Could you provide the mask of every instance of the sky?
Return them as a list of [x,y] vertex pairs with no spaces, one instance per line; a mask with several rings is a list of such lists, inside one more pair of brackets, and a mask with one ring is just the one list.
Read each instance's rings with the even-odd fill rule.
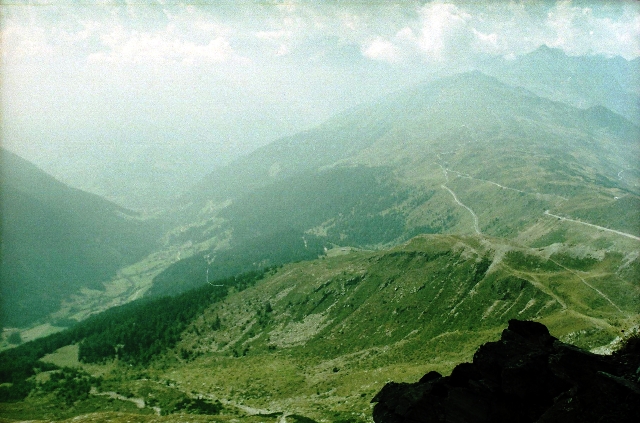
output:
[[130,207],[148,207],[182,191],[215,168],[280,137],[313,127],[340,111],[441,74],[474,68],[474,64],[488,57],[514,59],[544,45],[561,49],[568,55],[590,55],[621,56],[629,61],[640,56],[640,7],[638,2],[624,1],[497,2],[343,1],[199,1],[195,2],[149,1],[34,1],[2,0],[0,7],[2,145],[34,163],[64,182],[102,195]]

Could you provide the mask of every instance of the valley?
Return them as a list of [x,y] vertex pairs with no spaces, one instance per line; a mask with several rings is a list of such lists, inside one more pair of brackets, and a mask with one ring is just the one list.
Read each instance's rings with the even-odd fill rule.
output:
[[2,194],[2,262],[0,268],[1,287],[0,320],[2,327],[29,327],[37,323],[54,323],[54,326],[65,327],[72,316],[65,313],[53,316],[61,308],[62,302],[68,300],[80,290],[103,291],[103,283],[111,281],[119,269],[139,261],[157,247],[156,240],[162,230],[159,219],[124,209],[102,198],[67,186],[43,172],[35,166],[5,149],[0,149],[1,174],[0,187]]
[[[3,152],[3,160],[19,170],[14,178],[3,178],[3,198],[14,199],[3,215],[2,297],[5,319],[0,356],[0,421],[147,422],[202,421],[237,422],[372,422],[372,398],[389,382],[415,382],[431,370],[447,375],[459,364],[471,361],[479,345],[498,340],[511,319],[540,321],[562,342],[608,355],[640,328],[640,128],[627,116],[635,110],[631,101],[616,103],[602,89],[582,98],[571,97],[582,83],[565,84],[550,95],[513,62],[505,73],[473,70],[426,82],[339,113],[319,126],[280,139],[211,172],[159,214],[138,214],[64,185],[16,156]],[[530,60],[559,54],[544,48],[531,54]],[[600,58],[599,70],[608,69],[610,59]],[[577,64],[567,56],[555,58],[561,63]]]

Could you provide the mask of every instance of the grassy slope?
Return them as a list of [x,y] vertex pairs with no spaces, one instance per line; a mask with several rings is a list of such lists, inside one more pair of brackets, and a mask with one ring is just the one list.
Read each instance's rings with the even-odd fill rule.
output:
[[[484,342],[497,339],[509,318],[534,319],[546,323],[554,335],[584,347],[597,347],[612,341],[623,330],[637,323],[640,293],[638,260],[610,248],[606,251],[556,245],[532,249],[511,242],[488,237],[435,235],[415,238],[406,244],[386,251],[335,251],[327,258],[287,265],[252,288],[233,294],[205,310],[184,332],[179,345],[144,369],[114,364],[83,365],[90,373],[104,377],[102,391],[114,390],[132,398],[153,398],[164,407],[170,407],[185,395],[223,400],[226,416],[250,421],[247,412],[293,413],[316,419],[365,421],[369,413],[369,400],[387,380],[414,381],[431,369],[446,373],[458,362],[470,360],[475,349]],[[6,413],[23,418],[59,418],[87,412],[92,406],[102,418],[129,419],[108,414],[106,410],[146,413],[151,409],[130,409],[122,400],[103,405],[99,396],[77,404],[75,410],[56,415],[54,400],[36,396],[28,398],[22,407],[48,404],[40,415],[21,413],[19,404],[1,406]],[[60,364],[74,364],[67,347],[47,359]],[[157,417],[141,415],[135,418],[150,421]],[[180,421],[179,414],[162,420]],[[85,416],[80,421],[93,421],[95,417]]]
[[[186,337],[181,347],[203,357],[182,368],[180,378],[186,383],[193,377],[192,387],[203,383],[217,395],[226,397],[235,395],[265,407],[279,408],[300,396],[298,406],[305,408],[314,403],[321,409],[353,410],[355,400],[361,413],[367,408],[365,399],[358,400],[355,396],[377,390],[387,375],[406,380],[419,377],[429,368],[447,372],[454,363],[469,359],[479,344],[497,336],[509,318],[534,319],[544,321],[558,337],[570,337],[578,345],[592,347],[609,342],[636,319],[640,295],[636,274],[623,279],[615,272],[623,257],[606,256],[603,260],[578,260],[567,254],[552,254],[553,249],[537,251],[520,248],[509,243],[472,237],[422,237],[390,252],[380,253],[361,252],[302,265],[285,266],[278,274],[252,289],[205,313],[192,329],[194,336]],[[206,324],[216,316],[221,316],[223,331],[206,331]],[[202,372],[209,365],[226,369],[218,373]],[[273,379],[269,375],[279,369],[291,374]],[[368,375],[369,371],[381,376],[372,384]],[[272,364],[263,371],[263,364],[274,360],[283,366]],[[263,311],[267,300],[273,309],[270,314]],[[317,393],[332,391],[325,399]],[[232,374],[238,383],[228,383]],[[599,289],[600,294],[581,280]],[[342,401],[350,401],[348,406],[340,405]],[[587,274],[584,266],[592,266]]]
[[[193,240],[203,240],[214,234],[230,233],[231,254],[237,257],[249,256],[240,251],[256,239],[286,228],[319,236],[318,243],[374,247],[394,245],[420,233],[472,234],[478,231],[487,235],[537,243],[522,235],[549,219],[544,211],[636,236],[640,235],[640,198],[631,158],[637,153],[638,147],[632,140],[639,129],[605,109],[583,111],[535,97],[523,91],[507,87],[490,78],[477,74],[468,74],[389,99],[368,108],[371,113],[404,106],[417,111],[415,116],[405,116],[388,131],[336,165],[300,174],[296,178],[278,179],[235,200],[227,207],[211,212],[214,229],[207,223],[190,226],[189,233]],[[591,233],[593,229],[585,225],[557,240],[570,243],[583,232]],[[237,271],[247,270],[246,266],[261,262],[259,255],[267,256],[257,245],[245,267],[238,266]],[[471,84],[474,88],[475,100],[469,104],[456,100]],[[437,102],[441,109],[433,108],[433,95],[445,99]],[[264,152],[264,163],[279,159]],[[509,100],[497,100],[495,91]],[[202,253],[216,255],[215,248]],[[477,216],[477,230],[471,212]],[[506,104],[519,104],[514,110]]]
[[[368,416],[368,400],[388,379],[414,381],[431,368],[447,373],[457,362],[468,360],[478,344],[496,338],[510,317],[543,320],[555,335],[582,346],[595,347],[609,343],[621,330],[637,324],[640,294],[637,240],[582,224],[578,219],[638,236],[637,177],[630,159],[638,147],[619,133],[620,126],[601,124],[590,114],[597,113],[605,122],[617,120],[606,111],[584,112],[524,95],[526,102],[541,103],[539,108],[519,110],[480,107],[472,117],[456,103],[442,110],[428,109],[368,142],[344,163],[394,167],[393,180],[407,195],[372,211],[379,216],[394,212],[404,217],[403,237],[418,228],[455,234],[476,232],[470,209],[476,213],[482,237],[443,236],[419,238],[390,252],[360,252],[284,267],[273,278],[206,311],[184,335],[182,343],[143,375],[134,373],[111,373],[114,384],[137,392],[154,386],[141,379],[157,380],[181,392],[208,395],[273,411],[285,411],[334,420]],[[202,226],[193,225],[181,243],[195,253],[230,242],[219,215],[242,224],[241,213],[235,217],[209,209]],[[348,234],[345,222],[321,214],[318,219],[299,227],[319,236]],[[261,199],[259,211],[279,210],[279,202],[266,187],[254,196]],[[280,186],[300,187],[295,179],[279,179]],[[479,94],[490,92],[493,82],[483,79]],[[543,214],[546,210],[578,221],[559,220]],[[220,316],[223,328],[213,331],[211,326]],[[245,210],[252,210],[251,197],[246,197]],[[456,203],[446,186],[467,208]],[[263,170],[274,166],[266,157]],[[448,121],[450,125],[436,128],[435,123]],[[303,209],[297,214],[307,219]]]

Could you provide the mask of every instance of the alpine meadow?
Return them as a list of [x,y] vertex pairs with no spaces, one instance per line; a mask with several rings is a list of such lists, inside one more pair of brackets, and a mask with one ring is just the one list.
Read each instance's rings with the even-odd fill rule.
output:
[[640,9],[637,2],[576,1],[492,2],[393,1],[77,2],[63,0],[50,2],[19,1],[0,5],[2,134],[0,153],[0,422],[133,422],[326,423],[635,422],[640,420]]

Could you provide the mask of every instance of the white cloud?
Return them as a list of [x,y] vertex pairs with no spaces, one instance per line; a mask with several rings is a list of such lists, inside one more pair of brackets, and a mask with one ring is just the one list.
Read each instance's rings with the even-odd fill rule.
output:
[[560,48],[573,55],[595,54],[620,55],[628,59],[640,56],[640,6],[629,4],[625,5],[623,12],[615,19],[609,16],[599,16],[593,8],[572,6],[571,2],[561,2],[549,11],[546,24],[552,32],[552,37],[546,41],[551,46]]
[[380,60],[388,62],[394,62],[398,60],[398,51],[394,44],[388,41],[378,37],[369,44],[363,51],[363,55],[368,58],[376,60]]
[[409,27],[404,27],[396,33],[396,38],[402,40],[406,40],[410,42],[416,42],[417,39],[413,32],[413,30]]
[[461,10],[456,6],[451,4],[434,3],[424,6],[420,12],[421,16],[421,24],[420,35],[417,41],[418,45],[423,52],[432,57],[438,59],[444,59],[448,52],[446,47],[451,47],[451,42],[458,42],[457,48],[467,49],[465,45],[469,40],[467,36],[468,32],[467,21],[471,16]]
[[[359,45],[362,55],[369,59],[396,63],[418,58],[442,61],[480,54],[518,55],[533,50],[543,43],[560,48],[570,54],[592,54],[621,55],[628,59],[640,56],[640,5],[632,2],[613,4],[595,2],[588,8],[564,0],[556,4],[503,2],[430,2],[422,5],[418,3],[322,4],[289,1],[280,5],[260,5],[245,2],[232,9],[221,6],[178,5],[159,7],[140,7],[131,2],[122,7],[64,8],[65,13],[47,6],[12,8],[2,22],[3,56],[19,58],[59,54],[89,57],[93,60],[144,62],[222,63],[227,61],[258,60],[261,54],[270,57],[288,54],[303,46],[301,53],[312,57],[318,53],[312,51],[315,39],[335,37],[343,44]],[[124,32],[117,46],[108,36],[120,29]],[[112,41],[102,48],[93,39]]]
[[194,9],[189,7],[169,10],[152,8],[142,8],[130,4],[124,7],[64,9],[75,13],[67,15],[45,6],[37,8],[24,7],[9,10],[2,23],[2,55],[5,60],[12,63],[31,58],[38,60],[57,61],[66,58],[81,63],[86,60],[90,63],[102,62],[126,64],[207,63],[244,63],[249,61],[232,47],[232,33],[227,26],[220,24]]
[[4,60],[20,60],[24,58],[39,56],[51,56],[54,52],[54,47],[49,41],[46,30],[40,27],[32,26],[14,22],[7,22],[2,30],[0,34],[0,39],[2,42],[2,55]]
[[494,54],[498,54],[502,50],[502,46],[500,45],[499,40],[498,34],[494,32],[489,34],[482,33],[474,28],[471,29],[475,37],[476,42],[475,44],[478,51],[485,53]]
[[349,31],[356,31],[361,25],[361,21],[359,16],[353,13],[345,12],[338,14],[338,18],[345,29]]
[[281,44],[275,54],[277,56],[284,56],[290,53],[290,51],[287,45],[283,44]]
[[131,63],[142,64],[148,63],[153,64],[178,63],[191,64],[198,62],[220,63],[232,61],[244,61],[248,60],[235,53],[227,38],[220,36],[212,39],[207,43],[197,43],[166,35],[146,32],[128,31],[118,27],[110,33],[103,36],[102,41],[108,50],[90,54],[88,58],[89,62]]
[[254,33],[255,38],[262,42],[266,43],[268,51],[272,52],[276,56],[284,56],[290,53],[289,41],[293,34],[292,30],[277,29],[279,30],[263,31],[258,31]]
[[449,61],[459,62],[467,60],[479,53],[492,53],[497,49],[498,41],[498,34],[479,31],[473,27],[473,15],[464,9],[454,4],[436,2],[425,5],[416,10],[413,19],[406,19],[392,37],[388,40],[378,36],[374,42],[366,45],[362,52],[366,57],[396,62],[418,58],[434,63],[443,63]]

